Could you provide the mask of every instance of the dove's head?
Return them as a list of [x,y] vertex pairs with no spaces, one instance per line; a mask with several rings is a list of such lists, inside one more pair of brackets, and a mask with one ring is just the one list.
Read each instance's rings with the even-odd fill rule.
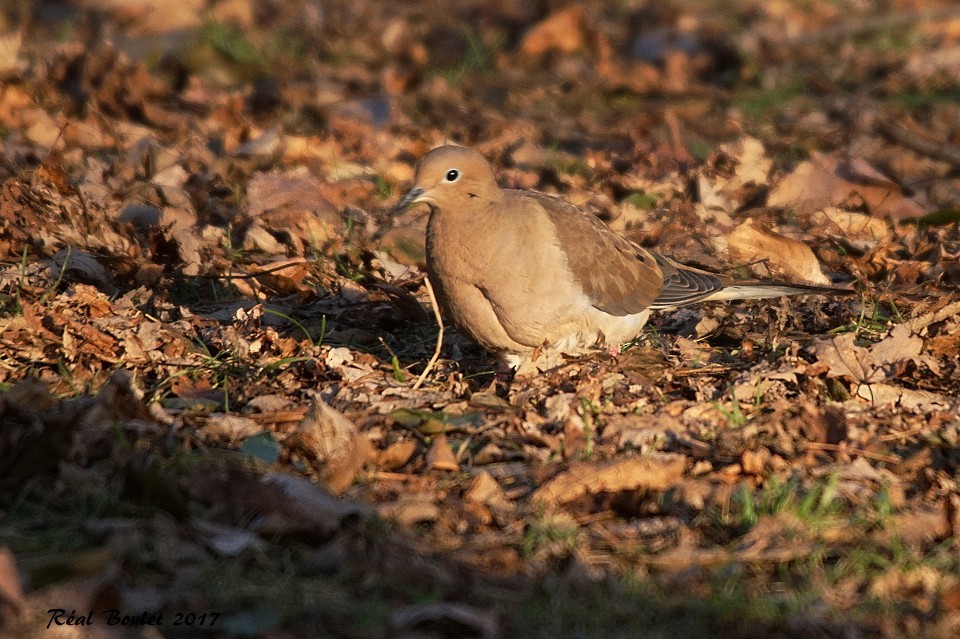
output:
[[416,170],[413,186],[396,208],[401,209],[410,204],[421,202],[427,203],[434,210],[455,210],[500,198],[500,191],[490,166],[481,155],[465,147],[447,145],[433,149],[422,158]]

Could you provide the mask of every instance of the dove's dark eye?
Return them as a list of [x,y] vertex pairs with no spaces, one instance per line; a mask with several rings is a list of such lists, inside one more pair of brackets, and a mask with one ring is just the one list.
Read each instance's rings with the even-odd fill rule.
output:
[[446,172],[445,178],[445,182],[454,182],[458,180],[460,176],[460,172],[456,169],[451,169]]

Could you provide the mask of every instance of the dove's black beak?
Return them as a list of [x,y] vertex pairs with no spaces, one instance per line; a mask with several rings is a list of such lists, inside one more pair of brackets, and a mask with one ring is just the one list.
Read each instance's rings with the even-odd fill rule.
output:
[[401,212],[405,207],[414,202],[426,191],[421,186],[410,190],[399,202],[394,209],[394,212]]

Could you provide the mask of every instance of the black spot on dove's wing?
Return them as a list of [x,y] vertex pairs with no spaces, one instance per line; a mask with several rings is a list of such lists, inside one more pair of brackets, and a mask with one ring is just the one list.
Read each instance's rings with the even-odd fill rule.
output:
[[543,209],[555,227],[560,246],[566,256],[571,273],[594,307],[612,315],[621,316],[639,313],[649,307],[660,293],[662,284],[660,268],[649,252],[617,234],[597,218],[560,199],[534,192],[523,192],[522,196]]

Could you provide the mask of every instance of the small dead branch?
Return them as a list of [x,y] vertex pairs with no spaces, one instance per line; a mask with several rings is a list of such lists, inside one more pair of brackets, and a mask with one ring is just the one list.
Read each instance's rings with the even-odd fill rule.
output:
[[429,277],[425,277],[424,281],[433,311],[439,327],[435,350],[431,358],[426,365],[422,373],[412,387],[413,390],[418,390],[425,380],[428,374],[438,359],[441,352],[444,333],[444,327],[439,308]]
[[923,155],[932,159],[945,162],[955,169],[960,169],[960,147],[948,144],[941,140],[934,140],[924,136],[920,133],[912,130],[902,123],[880,118],[876,120],[875,127],[876,131],[889,140],[919,154]]
[[808,449],[833,452],[843,452],[852,455],[858,455],[872,460],[894,464],[898,464],[902,462],[901,458],[895,455],[884,454],[846,446],[821,442],[806,442],[804,446]]

